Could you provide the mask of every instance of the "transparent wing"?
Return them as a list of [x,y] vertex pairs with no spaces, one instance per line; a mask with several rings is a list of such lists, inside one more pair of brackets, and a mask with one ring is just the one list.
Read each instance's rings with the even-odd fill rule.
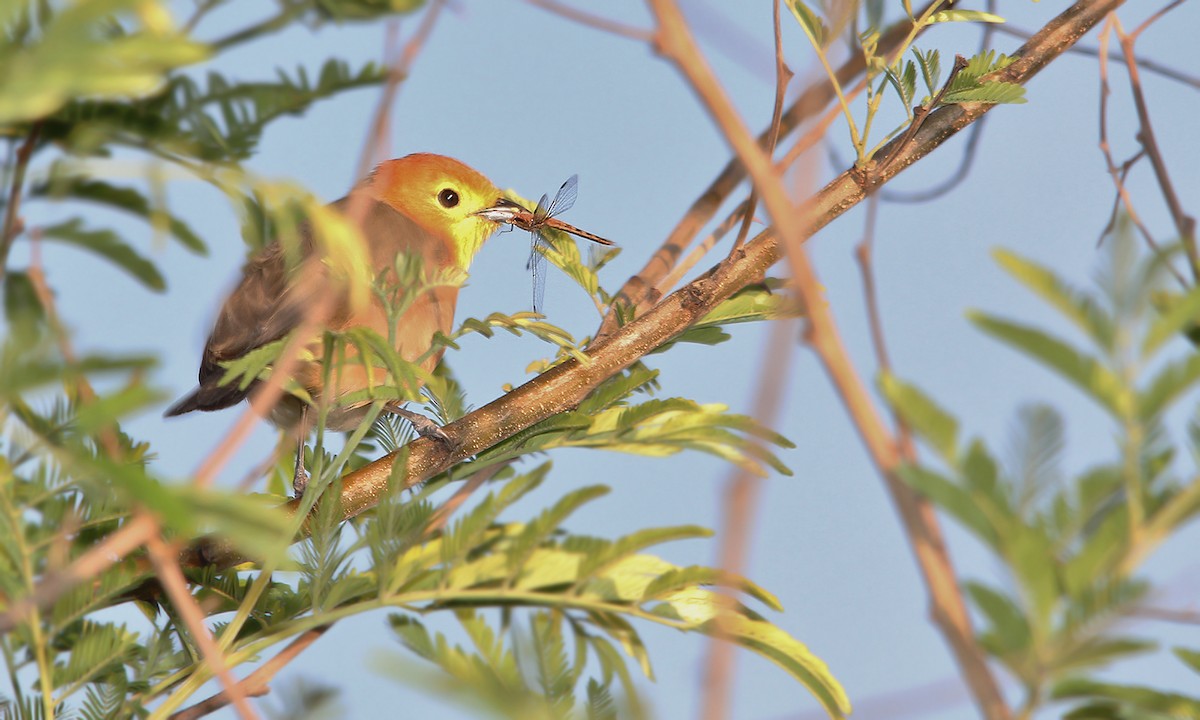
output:
[[531,273],[532,283],[532,308],[534,312],[541,312],[543,305],[547,272],[547,262],[544,252],[548,247],[548,243],[541,233],[541,226],[533,228],[531,234],[532,238],[530,253],[526,269]]
[[551,211],[558,200],[557,194],[554,203],[548,203],[548,195],[544,194],[539,201],[532,215],[532,226],[536,228],[542,224],[549,216]]
[[541,219],[553,217],[571,208],[576,200],[578,192],[578,175],[576,174],[567,179],[560,188],[555,197],[543,215]]

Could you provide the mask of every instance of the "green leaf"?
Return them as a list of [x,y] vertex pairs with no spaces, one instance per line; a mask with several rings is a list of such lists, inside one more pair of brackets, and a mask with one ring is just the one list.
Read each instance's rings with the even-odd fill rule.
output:
[[1051,693],[1052,698],[1058,700],[1081,698],[1092,700],[1097,699],[1105,699],[1126,704],[1141,710],[1164,714],[1172,718],[1186,718],[1192,720],[1200,720],[1200,700],[1190,697],[1153,688],[1101,682],[1080,678],[1066,680],[1055,685]]
[[925,468],[910,465],[901,467],[898,471],[899,477],[930,500],[936,505],[953,516],[990,547],[997,548],[999,540],[994,527],[972,496],[961,487],[943,476]]
[[802,310],[786,290],[784,281],[772,278],[768,278],[762,282],[747,286],[719,304],[695,324],[692,328],[701,327],[722,326],[730,324],[771,320],[793,317],[802,314]]
[[1114,348],[1114,327],[1112,318],[1108,316],[1092,297],[1071,287],[1048,268],[1003,249],[995,249],[992,254],[998,264],[1016,279],[1040,296],[1083,331],[1101,350],[1110,351]]
[[728,639],[763,656],[785,670],[803,684],[822,705],[830,718],[845,718],[852,709],[848,697],[825,663],[809,651],[807,647],[771,623],[736,614],[727,613],[718,620],[708,621],[703,628],[705,632]]
[[1173,402],[1192,388],[1200,378],[1200,355],[1193,352],[1184,357],[1170,362],[1160,369],[1150,381],[1145,389],[1138,393],[1138,417],[1145,422],[1151,422],[1160,417],[1170,406]]
[[726,587],[738,590],[758,600],[773,610],[782,611],[782,606],[775,596],[759,586],[746,579],[719,569],[697,566],[691,566],[672,570],[661,575],[644,588],[641,598],[642,602],[663,598],[676,592],[700,585],[713,585]]
[[1193,650],[1180,647],[1176,647],[1171,649],[1175,655],[1193,671],[1200,674],[1200,651]]
[[533,521],[527,524],[521,533],[513,541],[512,548],[508,555],[508,568],[510,580],[515,580],[516,576],[520,573],[538,545],[557,529],[579,507],[610,492],[610,488],[602,485],[595,485],[581,488],[564,496],[553,506],[544,511]]
[[82,219],[76,218],[59,224],[42,228],[43,238],[65,242],[100,255],[114,264],[139,281],[148,288],[160,292],[166,289],[165,280],[154,264],[144,258],[126,244],[111,230],[89,230],[82,228]]
[[937,49],[926,52],[922,52],[914,46],[913,52],[930,98],[936,94],[941,85],[940,70],[940,54]]
[[[42,31],[39,42],[25,46],[10,44],[0,48],[0,65],[7,70],[0,80],[0,124],[40,118],[52,114],[74,97],[126,98],[144,96],[161,87],[167,70],[201,61],[208,56],[208,48],[175,32],[165,22],[148,20],[152,12],[136,0],[94,0],[84,3],[72,3],[61,7]],[[127,32],[113,32],[113,15],[144,19],[144,29]]]
[[946,105],[968,103],[1003,104],[1024,104],[1026,100],[1026,90],[1024,86],[1014,83],[999,81],[991,81],[982,83],[974,87],[965,88],[948,91],[941,97],[941,104]]
[[1010,65],[1013,59],[990,50],[973,56],[968,62],[966,67],[957,74],[942,97],[942,104],[951,104],[968,102],[1021,104],[1025,102],[1024,98],[1025,90],[1023,86],[1003,81],[987,80],[983,77]]
[[800,24],[810,41],[815,47],[823,49],[828,38],[828,30],[819,16],[807,6],[803,0],[793,0],[787,4],[789,9]]
[[889,374],[883,374],[880,378],[881,389],[889,402],[907,424],[911,427],[937,451],[948,465],[953,466],[957,465],[958,421],[951,415],[945,411],[917,387],[904,382]]
[[1032,633],[1022,609],[1008,596],[981,583],[969,582],[965,584],[967,592],[975,606],[984,614],[990,626],[984,634],[982,640],[989,651],[1004,661],[1014,670],[1020,668],[1025,655],[1032,650]]
[[56,198],[67,197],[92,202],[128,212],[153,223],[160,219],[164,221],[168,230],[185,248],[197,254],[207,255],[207,247],[201,238],[185,223],[162,208],[153,208],[146,197],[131,188],[115,186],[102,181],[80,177],[55,178],[55,180],[36,186],[31,191],[31,195]]
[[120,418],[147,407],[164,399],[165,393],[139,383],[97,398],[79,408],[73,422],[80,433],[90,435]]
[[1002,23],[1006,22],[1004,18],[995,14],[981,11],[952,9],[937,12],[931,15],[928,21],[929,24],[952,22],[969,22]]
[[1118,376],[1093,357],[1038,329],[973,311],[968,317],[980,329],[1032,357],[1072,382],[1103,407],[1118,418],[1128,414],[1131,396]]
[[279,500],[276,496],[254,495],[200,487],[189,484],[173,488],[187,505],[191,520],[206,531],[231,542],[241,551],[257,559],[283,556],[293,539],[290,533],[290,520],[288,514],[279,507]]
[[1200,315],[1200,287],[1195,287],[1182,297],[1172,297],[1170,307],[1154,320],[1147,331],[1142,344],[1141,354],[1142,360],[1148,360],[1169,340],[1178,335],[1187,327],[1194,324]]

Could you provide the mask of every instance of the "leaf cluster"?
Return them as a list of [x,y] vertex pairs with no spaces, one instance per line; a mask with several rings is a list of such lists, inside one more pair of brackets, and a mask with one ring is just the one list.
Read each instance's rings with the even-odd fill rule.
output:
[[[1118,630],[1117,622],[1133,614],[1152,588],[1137,572],[1149,554],[1200,513],[1200,484],[1194,462],[1177,476],[1180,458],[1165,429],[1166,415],[1194,391],[1200,378],[1195,350],[1181,343],[1168,343],[1190,330],[1200,298],[1196,288],[1182,294],[1165,290],[1164,257],[1138,258],[1127,233],[1114,237],[1096,291],[1077,289],[1048,268],[1008,252],[996,252],[1001,266],[1067,320],[1087,342],[1086,347],[1037,327],[983,313],[972,314],[975,325],[1075,386],[1113,422],[1117,455],[1069,478],[1062,466],[1065,428],[1057,412],[1041,404],[1023,409],[1012,442],[1012,461],[1003,465],[982,439],[961,440],[959,420],[913,385],[890,376],[882,378],[882,390],[901,417],[927,443],[941,467],[926,463],[905,467],[902,477],[982,542],[1009,572],[1011,588],[971,580],[965,590],[986,624],[979,641],[1025,687],[1027,707],[1034,708],[1052,698],[1072,702],[1069,717],[1156,717],[1186,706],[1193,713],[1200,701],[1099,679],[1096,673],[1112,664],[1157,649],[1157,642]],[[1190,458],[1199,450],[1194,421],[1189,427]],[[1194,658],[1194,651],[1176,648],[1179,659]]]

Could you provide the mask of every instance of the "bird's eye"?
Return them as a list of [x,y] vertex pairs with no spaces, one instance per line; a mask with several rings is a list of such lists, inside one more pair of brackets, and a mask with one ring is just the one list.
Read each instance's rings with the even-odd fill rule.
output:
[[448,209],[457,206],[460,201],[460,197],[458,193],[452,189],[448,188],[444,188],[439,192],[437,197],[439,202],[443,207]]

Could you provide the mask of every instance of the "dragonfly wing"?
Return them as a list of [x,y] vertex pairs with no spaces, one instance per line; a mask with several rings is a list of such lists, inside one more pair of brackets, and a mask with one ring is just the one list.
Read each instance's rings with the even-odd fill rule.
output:
[[555,204],[548,202],[548,195],[544,194],[539,201],[532,215],[532,225],[536,227],[541,225],[549,215]]
[[526,269],[531,273],[532,283],[532,300],[534,312],[540,312],[543,306],[547,271],[545,252],[548,248],[548,243],[542,235],[540,226],[532,231],[531,249]]
[[555,197],[547,209],[545,217],[553,217],[571,208],[576,200],[578,192],[578,175],[572,175],[560,188]]

